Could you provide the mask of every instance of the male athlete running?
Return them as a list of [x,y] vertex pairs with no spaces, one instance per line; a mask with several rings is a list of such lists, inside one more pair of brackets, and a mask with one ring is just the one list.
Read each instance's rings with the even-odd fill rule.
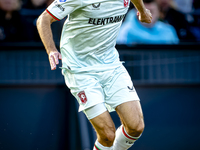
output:
[[[139,98],[135,90],[130,77],[120,61],[118,53],[115,48],[116,40],[122,21],[129,7],[130,0],[55,0],[40,16],[37,21],[37,27],[41,38],[49,57],[50,65],[52,70],[56,70],[56,66],[59,62],[59,59],[62,59],[62,73],[65,79],[66,85],[70,88],[71,92],[76,98],[80,105],[79,110],[84,112],[96,131],[97,135],[97,139],[94,145],[94,150],[125,150],[132,146],[134,142],[138,139],[143,131],[144,127],[143,115]],[[60,20],[69,15],[63,26],[60,45],[61,55],[58,51],[52,38],[51,23],[57,20]],[[143,22],[150,23],[152,18],[150,11],[145,8],[142,0],[131,0],[138,12],[139,21]],[[122,124],[116,131],[115,126],[110,116],[109,112],[115,110],[121,119]]]

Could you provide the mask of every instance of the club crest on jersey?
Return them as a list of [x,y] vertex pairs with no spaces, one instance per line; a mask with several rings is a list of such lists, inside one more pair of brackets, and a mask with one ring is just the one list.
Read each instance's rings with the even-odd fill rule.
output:
[[129,4],[129,0],[124,0],[124,7],[127,7]]
[[84,91],[82,91],[78,93],[78,96],[83,104],[85,104],[87,102],[87,98]]

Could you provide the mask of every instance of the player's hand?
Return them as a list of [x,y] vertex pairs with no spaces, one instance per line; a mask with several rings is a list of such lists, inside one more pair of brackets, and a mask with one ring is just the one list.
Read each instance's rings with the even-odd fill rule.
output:
[[152,15],[150,11],[150,10],[147,9],[143,12],[137,12],[137,15],[140,21],[144,23],[151,23],[152,19]]
[[51,70],[55,70],[56,69],[56,65],[60,64],[59,63],[59,58],[61,61],[62,57],[61,54],[57,51],[51,51],[49,54],[49,60],[51,68]]

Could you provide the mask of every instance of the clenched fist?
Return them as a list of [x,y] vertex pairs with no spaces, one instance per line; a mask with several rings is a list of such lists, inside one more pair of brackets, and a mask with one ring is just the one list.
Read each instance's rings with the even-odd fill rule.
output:
[[151,10],[146,9],[146,11],[142,12],[143,13],[137,12],[137,15],[140,21],[144,23],[151,23],[152,19],[152,15],[150,11]]
[[61,54],[57,51],[51,51],[49,54],[49,60],[51,68],[51,70],[55,70],[56,69],[56,65],[60,64],[59,63],[59,58],[61,61],[62,57]]

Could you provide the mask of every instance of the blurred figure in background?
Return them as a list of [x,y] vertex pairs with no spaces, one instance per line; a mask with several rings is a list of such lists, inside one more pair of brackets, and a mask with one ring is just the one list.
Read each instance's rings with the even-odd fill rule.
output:
[[[21,12],[21,13],[25,18],[29,25],[29,29],[31,29],[27,32],[28,38],[29,36],[29,41],[38,42],[40,42],[41,41],[36,27],[36,23],[37,19],[42,12],[54,1],[52,0],[27,0],[22,7]],[[63,21],[56,22],[52,24],[52,30],[54,37],[53,37],[55,42],[58,43],[60,42],[60,39],[62,26],[65,20],[61,20]]]
[[197,41],[200,42],[200,0],[193,0],[193,10],[191,14],[189,15],[192,15],[192,18],[190,22],[190,30],[194,35],[195,36]]
[[10,42],[21,41],[25,41],[27,40],[25,26],[26,25],[25,21],[22,17],[19,12],[22,4],[21,0],[0,0],[0,19],[1,17],[0,26],[0,42]]
[[25,19],[28,23],[29,25],[29,29],[31,29],[27,32],[28,38],[29,36],[29,41],[36,41],[34,42],[40,41],[39,35],[36,28],[36,21],[39,15],[44,11],[47,6],[47,3],[45,3],[49,0],[27,0],[23,5],[21,10],[21,14],[23,15]]
[[33,9],[35,10],[39,9],[43,9],[44,10],[47,6],[47,1],[49,0],[28,0],[24,3],[23,8],[29,9]]
[[196,40],[195,36],[191,33],[190,28],[190,26],[187,20],[186,19],[184,14],[173,8],[173,0],[156,0],[158,4],[160,12],[160,16],[159,19],[164,22],[167,23],[171,24],[176,30],[178,36],[181,42],[186,42],[190,41],[188,42],[194,41]]
[[193,8],[193,0],[174,0],[174,2],[176,6],[177,9],[183,13],[188,14],[186,13],[191,13]]
[[136,44],[177,44],[179,41],[178,37],[175,30],[172,26],[159,21],[158,22],[159,15],[159,11],[157,3],[153,0],[143,0],[146,8],[150,10],[152,14],[152,23],[148,24],[144,23],[141,23],[138,19],[135,9],[130,10],[120,30],[118,37],[117,44],[125,44],[129,45]]

